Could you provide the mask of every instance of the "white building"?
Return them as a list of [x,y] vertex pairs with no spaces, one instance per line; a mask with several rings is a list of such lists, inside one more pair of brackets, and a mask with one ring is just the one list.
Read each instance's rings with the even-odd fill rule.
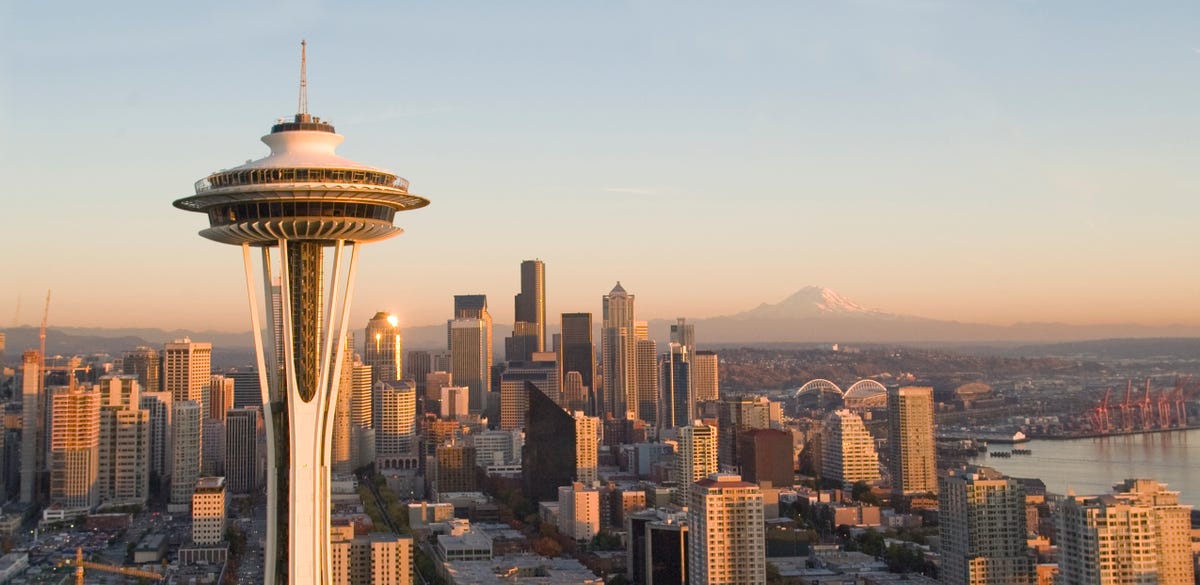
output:
[[587,416],[581,411],[575,411],[573,415],[575,426],[575,443],[576,481],[590,487],[598,481],[598,453],[600,426],[600,418]]
[[169,512],[187,512],[192,502],[192,496],[196,483],[200,476],[201,460],[201,404],[190,401],[174,402],[172,411],[173,449],[173,469],[168,508]]
[[848,410],[843,409],[831,413],[825,421],[821,443],[823,453],[821,471],[825,478],[850,484],[860,481],[873,482],[880,478],[878,457],[874,444],[874,440],[866,428],[860,416]]
[[192,497],[193,542],[198,545],[215,545],[224,540],[226,524],[226,493],[224,477],[204,477],[198,479]]
[[558,522],[558,528],[560,533],[571,537],[578,541],[588,541],[600,531],[600,490],[590,487],[585,487],[583,483],[576,482],[570,486],[562,486],[558,488],[558,501],[559,505]]
[[717,428],[697,420],[691,425],[680,427],[678,435],[678,445],[672,477],[676,485],[676,491],[673,500],[677,505],[686,505],[689,501],[688,493],[694,483],[717,472],[718,434]]

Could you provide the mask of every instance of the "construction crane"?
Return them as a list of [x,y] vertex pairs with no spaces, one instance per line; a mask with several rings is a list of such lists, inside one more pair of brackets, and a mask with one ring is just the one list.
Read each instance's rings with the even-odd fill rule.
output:
[[67,558],[59,561],[58,566],[74,565],[75,569],[75,585],[84,585],[85,568],[90,570],[107,572],[157,581],[163,580],[164,576],[154,572],[99,563],[84,560],[81,546],[77,551],[74,559]]

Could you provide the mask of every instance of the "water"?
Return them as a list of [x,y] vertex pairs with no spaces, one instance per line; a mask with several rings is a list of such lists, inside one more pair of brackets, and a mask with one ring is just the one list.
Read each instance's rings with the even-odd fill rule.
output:
[[[1040,478],[1051,493],[1065,494],[1069,488],[1079,495],[1111,493],[1111,486],[1129,478],[1151,478],[1168,485],[1170,490],[1180,491],[1180,502],[1200,508],[1200,429],[1149,434],[1065,440],[1034,440],[1015,447],[1030,449],[1032,454],[1007,458],[975,457],[972,463],[993,467],[1008,475],[1017,477]],[[1009,445],[993,444],[989,447],[996,451],[1008,450]]]

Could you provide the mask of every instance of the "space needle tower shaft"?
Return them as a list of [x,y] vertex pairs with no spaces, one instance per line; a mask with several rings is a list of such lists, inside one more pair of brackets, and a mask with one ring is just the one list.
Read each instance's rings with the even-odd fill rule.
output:
[[[299,108],[292,120],[281,119],[262,140],[270,147],[270,155],[234,168],[214,172],[195,183],[195,194],[173,202],[178,208],[207,214],[210,226],[199,233],[209,240],[241,246],[260,382],[262,407],[268,443],[266,583],[325,584],[332,582],[329,548],[330,495],[329,490],[333,421],[360,245],[401,234],[393,222],[395,213],[427,206],[429,200],[408,192],[408,182],[395,174],[343,158],[334,152],[343,140],[330,123],[307,112],[306,43],[302,43]],[[263,342],[263,327],[276,334],[268,345]]]

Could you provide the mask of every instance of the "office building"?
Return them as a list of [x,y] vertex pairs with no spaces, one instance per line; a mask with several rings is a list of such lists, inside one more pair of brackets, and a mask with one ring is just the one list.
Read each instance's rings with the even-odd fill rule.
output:
[[563,391],[561,399],[560,406],[570,411],[577,410],[587,412],[592,412],[588,395],[588,389],[583,383],[582,375],[577,371],[570,371],[565,374],[563,382]]
[[689,582],[687,568],[689,535],[687,514],[683,512],[669,512],[659,509],[632,513],[626,519],[627,546],[626,553],[628,573],[632,582],[643,585],[682,585]]
[[262,421],[259,410],[253,407],[232,409],[226,414],[225,437],[225,471],[226,485],[229,493],[238,495],[256,493],[261,486],[262,470],[262,460],[265,456],[261,448]]
[[171,474],[173,453],[172,442],[172,429],[171,420],[173,399],[170,392],[140,392],[140,399],[141,408],[148,411],[149,417],[149,471],[155,491],[164,487]]
[[693,402],[719,401],[719,386],[718,355],[712,351],[694,351],[690,355]]
[[161,390],[161,369],[162,365],[159,352],[152,348],[144,346],[140,346],[135,349],[123,352],[122,359],[122,373],[126,375],[132,375],[137,377],[139,385],[143,392],[157,392]]
[[489,323],[479,318],[461,318],[450,321],[451,374],[456,384],[470,388],[469,409],[472,414],[483,414],[486,410],[491,389],[491,371],[490,351],[491,341]]
[[436,400],[437,396],[436,392],[432,394],[427,393],[426,382],[426,376],[433,371],[432,366],[432,357],[431,352],[423,350],[411,350],[407,352],[403,362],[403,378],[413,380],[416,384],[418,395],[423,396],[428,400]]
[[692,537],[688,554],[689,582],[693,585],[766,585],[765,531],[763,497],[759,487],[752,483],[742,481],[739,475],[714,473],[694,483],[688,508],[689,531]]
[[576,480],[577,452],[576,419],[530,383],[527,387],[529,405],[525,428],[525,443],[522,449],[522,493],[532,501],[549,501],[557,499],[557,487],[570,484]]
[[449,371],[438,370],[427,373],[424,378],[424,394],[427,404],[432,401],[436,401],[441,400],[442,392],[442,388],[453,385],[453,378]]
[[174,402],[193,401],[200,405],[203,413],[208,413],[212,375],[211,366],[212,347],[210,343],[193,342],[185,337],[166,344],[163,353],[163,390],[171,393]]
[[508,362],[507,367],[500,377],[500,428],[504,430],[520,429],[524,427],[526,412],[528,408],[528,397],[525,384],[532,384],[558,404],[561,400],[559,396],[558,367],[553,354],[535,354],[551,358],[547,361],[534,361]]
[[224,474],[224,465],[225,447],[224,443],[225,431],[225,423],[219,419],[204,418],[201,422],[201,441],[202,449],[200,475],[205,476],[215,476]]
[[414,542],[411,537],[379,532],[356,536],[352,525],[331,527],[331,557],[332,585],[412,585],[414,581]]
[[475,448],[462,442],[449,442],[436,447],[431,476],[432,490],[438,494],[457,492],[471,492],[478,491],[476,452]]
[[769,429],[753,429],[737,434],[739,466],[744,481],[755,483],[764,488],[771,486],[778,488],[791,486],[794,482],[795,459],[791,431]]
[[224,421],[225,412],[234,407],[236,382],[233,378],[220,374],[213,374],[210,379],[210,385],[208,407],[206,418]]
[[940,572],[940,581],[949,585],[1032,585],[1035,577],[1032,555],[1027,545],[1025,527],[1025,493],[1020,483],[989,467],[967,466],[949,470],[939,477],[938,503],[942,562]]
[[[271,367],[287,383],[276,385],[275,403],[264,407],[265,428],[286,430],[287,435],[268,434],[271,467],[268,500],[264,582],[314,583],[325,585],[329,580],[329,485],[327,481],[333,403],[331,394],[337,379],[329,374],[339,368],[349,315],[348,308],[361,245],[396,235],[395,214],[427,206],[430,200],[410,192],[408,181],[390,172],[348,160],[335,152],[343,139],[328,122],[307,112],[306,84],[302,81],[298,111],[293,118],[278,121],[262,140],[272,149],[269,155],[236,167],[214,171],[195,183],[195,194],[173,202],[178,208],[206,215],[209,224],[199,235],[221,243],[241,246],[259,371]],[[277,310],[258,308],[256,273],[280,276]],[[269,330],[281,331],[278,344],[262,344],[263,316]],[[274,297],[272,283],[263,278],[263,298]],[[301,57],[301,80],[305,79],[305,58]]]
[[379,311],[367,322],[362,362],[372,368],[372,387],[381,382],[392,384],[402,376],[402,339],[397,317],[385,311]]
[[190,506],[195,485],[201,474],[201,463],[202,406],[197,402],[186,400],[173,402],[172,409],[172,431],[173,465],[168,510],[173,513],[187,512]]
[[[545,267],[543,261],[534,259],[522,261],[520,266],[521,290],[515,297],[515,329],[523,329],[522,334],[535,336],[535,340],[530,349],[534,352],[546,352],[547,333]],[[524,328],[518,327],[522,323],[527,323],[533,326]],[[518,358],[525,361],[531,360],[531,355]],[[509,356],[509,360],[515,359]]]
[[192,535],[193,543],[199,545],[216,545],[224,540],[226,525],[226,492],[225,477],[199,477],[192,496],[192,520],[193,524]]
[[661,403],[663,407],[661,414],[656,421],[650,421],[650,424],[659,424],[661,428],[668,429],[683,426],[694,419],[691,377],[691,367],[687,347],[673,342],[669,346],[670,351],[661,357],[662,384]]
[[95,508],[100,502],[99,473],[100,439],[100,392],[95,389],[86,390],[73,384],[67,389],[54,393],[51,400],[50,465],[50,500],[52,505],[59,505],[70,513],[85,513]]
[[685,318],[678,318],[675,324],[670,325],[670,343],[676,344],[686,348],[688,354],[692,354],[696,351],[695,342],[695,335],[694,324],[688,324]]
[[625,418],[627,413],[636,408],[636,388],[637,382],[636,361],[635,296],[627,293],[618,281],[610,293],[602,297],[603,315],[601,335],[603,378],[602,408],[598,411],[616,418]]
[[521,457],[521,449],[524,443],[524,435],[520,431],[487,430],[477,433],[473,433],[467,436],[468,443],[475,448],[476,465],[485,471],[492,466],[506,466],[520,463]]
[[676,490],[673,499],[677,505],[688,505],[689,491],[694,483],[717,472],[717,448],[718,432],[717,428],[697,420],[692,424],[679,428],[678,445],[672,476]]
[[1167,491],[1165,485],[1149,479],[1132,479],[1113,487],[1116,493],[1082,498],[1070,493],[1060,509],[1057,531],[1059,555],[1059,572],[1054,581],[1058,585],[1128,585],[1150,583],[1169,585],[1189,585],[1195,582],[1190,539],[1190,506],[1178,504],[1178,492]]
[[371,367],[355,360],[351,367],[352,376],[351,389],[350,421],[352,440],[351,444],[353,465],[355,469],[368,465],[374,460],[374,441],[373,426],[374,422],[373,389],[370,383],[373,377]]
[[558,502],[559,506],[558,527],[559,532],[577,541],[590,541],[600,530],[601,517],[600,508],[600,491],[594,487],[586,486],[579,482],[575,482],[570,485],[558,487]]
[[439,402],[439,416],[444,419],[466,419],[469,415],[469,388],[465,387],[451,386],[445,386],[440,388],[441,396]]
[[737,438],[741,433],[755,429],[770,428],[782,428],[782,411],[780,403],[763,397],[737,398],[705,403],[696,407],[704,412],[697,413],[697,418],[716,418],[720,435],[718,447],[718,460],[722,469],[736,469],[740,458],[737,449]]
[[880,479],[878,458],[873,439],[859,415],[849,410],[843,409],[832,413],[825,419],[821,440],[821,474],[823,478],[841,482],[848,485],[861,481],[872,483]]
[[937,490],[936,459],[936,447],[934,437],[933,410],[933,392],[931,387],[910,387],[888,388],[887,401],[889,418],[888,433],[889,463],[894,492],[901,495],[935,494]]
[[[597,406],[595,379],[596,372],[595,349],[593,338],[591,313],[562,313],[561,318],[561,341],[558,349],[561,377],[564,381],[564,392],[572,371],[578,374],[578,382],[571,381],[572,397],[566,399],[567,407],[572,410],[584,410],[588,415],[597,416],[600,411]],[[583,399],[578,398],[579,393],[583,393]],[[576,406],[582,400],[584,406]]]
[[21,375],[22,419],[21,463],[20,472],[20,489],[19,498],[22,503],[30,504],[35,503],[42,493],[43,482],[38,481],[39,476],[45,467],[45,447],[46,438],[44,397],[42,385],[41,357],[38,351],[27,351],[22,356]]

